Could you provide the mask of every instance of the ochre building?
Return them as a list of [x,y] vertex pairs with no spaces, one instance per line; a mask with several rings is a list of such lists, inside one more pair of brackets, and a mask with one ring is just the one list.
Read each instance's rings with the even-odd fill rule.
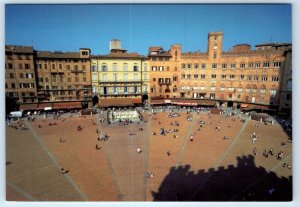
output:
[[[286,51],[291,48],[291,44],[283,44],[275,43],[256,45],[254,51],[249,44],[242,44],[234,46],[232,50],[227,52],[222,50],[223,36],[223,32],[212,32],[208,34],[208,48],[207,52],[192,52],[182,53],[180,47],[176,50],[177,56],[177,60],[172,48],[167,53],[156,47],[149,47],[149,54],[151,70],[151,97],[172,98],[206,100],[214,100],[216,105],[240,106],[240,104],[251,104],[273,106],[278,106],[280,102],[280,96],[282,85],[283,72],[286,64]],[[167,78],[171,80],[174,74],[179,75],[176,85],[177,90],[175,89],[176,93],[174,93],[175,84],[168,87],[158,83],[157,77],[163,78],[163,82]],[[157,75],[161,65],[166,74]],[[157,48],[157,55],[152,53]],[[159,58],[159,54],[164,57]]]

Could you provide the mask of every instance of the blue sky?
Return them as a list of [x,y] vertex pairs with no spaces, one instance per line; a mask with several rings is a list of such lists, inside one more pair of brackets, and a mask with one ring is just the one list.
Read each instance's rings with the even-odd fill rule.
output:
[[181,44],[184,52],[193,51],[207,51],[207,36],[210,31],[224,31],[223,50],[227,51],[236,44],[247,43],[253,47],[257,44],[269,42],[292,42],[291,4],[218,4],[214,5],[208,4],[133,4],[79,5],[19,5],[7,4],[5,9],[5,44],[26,45],[33,45],[36,50],[65,51],[77,51],[81,47],[90,48],[93,54],[109,54],[109,40],[114,38],[122,40],[122,47],[130,52],[136,52],[146,55],[149,46],[161,46],[168,50],[171,44]]

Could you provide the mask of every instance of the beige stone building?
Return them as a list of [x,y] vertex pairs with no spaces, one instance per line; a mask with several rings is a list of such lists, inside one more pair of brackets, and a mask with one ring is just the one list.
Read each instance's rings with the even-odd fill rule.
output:
[[80,48],[79,52],[61,52],[39,51],[35,51],[34,57],[34,61],[36,69],[37,81],[37,89],[39,97],[39,101],[91,101],[91,86],[90,63],[90,50],[86,48]]
[[[91,57],[91,63],[92,83],[93,93],[98,95],[100,102],[107,103],[105,106],[110,104],[121,106],[123,101],[124,104],[133,101],[132,105],[133,104],[142,104],[142,96],[148,96],[149,90],[149,64],[148,57],[134,53],[128,53],[127,50],[121,48],[121,40],[110,40],[110,53],[106,55],[95,55]],[[105,101],[104,99],[110,99],[110,102]],[[116,98],[120,101],[113,102]],[[103,104],[100,106],[104,106]]]
[[24,46],[18,46],[6,45],[5,48],[5,89],[6,97],[14,99],[19,103],[37,102],[37,96],[36,77],[34,67],[34,59],[33,54],[34,52],[32,47]]

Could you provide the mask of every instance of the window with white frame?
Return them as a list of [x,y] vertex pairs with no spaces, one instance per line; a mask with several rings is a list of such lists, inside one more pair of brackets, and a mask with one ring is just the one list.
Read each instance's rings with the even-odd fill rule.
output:
[[202,91],[206,89],[205,88],[204,86],[200,86],[200,90]]
[[222,65],[222,69],[227,69],[227,64],[223,63]]
[[253,78],[254,81],[258,81],[259,78],[258,75],[254,75]]
[[152,71],[157,71],[157,67],[156,66],[152,66]]
[[270,95],[276,95],[277,91],[276,89],[271,89],[270,91]]
[[229,92],[233,92],[234,90],[234,88],[232,87],[230,87],[228,88]]
[[260,62],[256,62],[255,64],[255,68],[260,68]]
[[264,75],[262,77],[262,81],[266,82],[268,78],[266,77],[268,76]]
[[268,62],[263,62],[263,68],[269,68],[270,63]]
[[201,74],[201,79],[205,79],[205,74]]
[[256,93],[257,92],[257,88],[255,87],[253,87],[252,90],[253,93]]
[[215,91],[216,87],[215,89],[215,86],[211,86],[211,91]]
[[163,66],[159,66],[159,71],[164,71],[164,67]]
[[281,62],[277,61],[273,63],[274,68],[280,68],[281,64]]
[[250,93],[250,88],[246,88],[246,93]]
[[204,63],[202,63],[201,66],[202,69],[206,69],[206,64]]
[[240,80],[244,80],[244,75],[240,75],[239,78]]
[[108,71],[108,68],[106,64],[102,64],[101,69],[103,71]]
[[199,64],[197,63],[194,64],[194,69],[198,69],[199,68]]
[[217,64],[216,63],[212,63],[212,69],[216,69],[217,68]]
[[224,91],[225,89],[224,85],[223,87],[222,85],[220,88],[221,91]]
[[182,69],[185,69],[186,68],[186,64],[182,63],[181,66]]
[[98,79],[98,74],[92,74],[92,80],[94,81]]
[[123,71],[127,71],[128,69],[128,65],[129,64],[125,63],[123,65]]
[[194,74],[194,79],[198,79],[198,74]]
[[226,74],[222,74],[221,76],[221,80],[226,80]]
[[247,75],[247,81],[251,81],[252,79],[252,75]]
[[187,64],[187,68],[190,69],[191,69],[192,65],[193,64],[188,63],[190,64]]
[[266,90],[265,88],[261,88],[260,91],[260,93],[265,94]]
[[277,76],[272,76],[272,81],[274,82],[278,82],[279,81],[279,77]]
[[117,71],[117,63],[113,63],[113,71]]
[[249,68],[253,68],[253,64],[254,66],[253,62],[249,62],[248,65]]
[[242,92],[243,90],[243,88],[239,87],[238,90],[238,92]]
[[244,63],[240,63],[240,68],[243,69],[245,68],[245,63],[243,62]]
[[234,74],[230,74],[229,78],[230,80],[234,80],[235,79],[235,75]]
[[236,67],[236,63],[231,63],[230,67],[231,65],[231,69],[235,69]]
[[144,64],[144,71],[147,71],[148,69],[148,65],[146,64]]

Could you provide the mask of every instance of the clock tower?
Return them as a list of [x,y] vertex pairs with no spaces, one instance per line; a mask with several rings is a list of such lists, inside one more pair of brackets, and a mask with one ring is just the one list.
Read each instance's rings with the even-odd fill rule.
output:
[[207,51],[209,59],[217,59],[221,58],[222,54],[222,46],[223,32],[210,32],[208,35],[208,49]]

